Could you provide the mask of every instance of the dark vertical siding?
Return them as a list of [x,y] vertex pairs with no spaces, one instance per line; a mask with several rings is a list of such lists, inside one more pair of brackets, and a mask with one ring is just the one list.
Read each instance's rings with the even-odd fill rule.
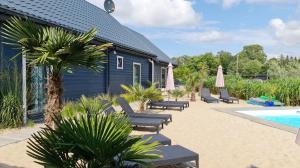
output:
[[80,98],[81,95],[90,96],[95,96],[105,92],[106,90],[106,77],[107,65],[105,65],[105,67],[102,71],[97,73],[86,69],[78,69],[73,72],[74,73],[68,74],[64,74],[63,80],[64,92],[64,99],[67,100],[72,100]]
[[[149,66],[151,65],[148,60],[149,59],[138,56],[136,56],[125,53],[118,52],[117,54],[111,53],[109,57],[110,67],[109,76],[110,74],[110,82],[109,80],[110,86],[109,90],[111,94],[118,94],[123,93],[123,90],[120,85],[123,84],[128,85],[132,85],[133,83],[133,64],[134,62],[142,64],[141,65],[141,84],[146,87],[149,82],[151,82],[151,79],[149,71],[150,67]],[[123,58],[123,69],[117,69],[117,56],[122,56]]]
[[154,82],[159,84],[158,85],[160,88],[161,84],[160,85],[161,78],[161,67],[163,66],[159,65],[161,64],[155,63],[154,70]]

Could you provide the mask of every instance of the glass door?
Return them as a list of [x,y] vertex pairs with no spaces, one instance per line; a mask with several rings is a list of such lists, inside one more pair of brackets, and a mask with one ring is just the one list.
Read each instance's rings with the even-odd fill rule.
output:
[[28,113],[28,117],[32,119],[40,119],[43,117],[45,101],[46,87],[45,88],[46,78],[46,72],[44,67],[40,66],[36,66],[28,68],[27,75],[27,97]]

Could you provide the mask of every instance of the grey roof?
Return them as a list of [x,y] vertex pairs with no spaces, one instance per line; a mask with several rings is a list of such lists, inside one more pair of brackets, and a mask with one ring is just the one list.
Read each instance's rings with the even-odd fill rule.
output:
[[108,41],[120,46],[126,47],[137,51],[156,56],[159,61],[166,62],[170,62],[170,58],[163,52],[145,37],[138,33],[121,24],[113,17],[107,13],[103,10],[95,6],[84,0],[0,0],[0,8],[38,19],[44,21],[73,30],[80,32],[84,32],[94,27],[96,27],[98,31],[97,37],[102,40]]

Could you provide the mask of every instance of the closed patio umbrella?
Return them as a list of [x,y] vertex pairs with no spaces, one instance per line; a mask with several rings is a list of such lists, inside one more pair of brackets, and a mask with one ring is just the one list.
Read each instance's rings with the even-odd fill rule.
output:
[[221,88],[225,87],[224,81],[223,70],[221,65],[219,65],[217,73],[216,81],[215,85],[216,87]]
[[173,65],[170,63],[169,62],[167,75],[166,86],[166,91],[168,91],[168,99],[170,98],[169,93],[169,91],[175,90],[175,87],[173,73]]

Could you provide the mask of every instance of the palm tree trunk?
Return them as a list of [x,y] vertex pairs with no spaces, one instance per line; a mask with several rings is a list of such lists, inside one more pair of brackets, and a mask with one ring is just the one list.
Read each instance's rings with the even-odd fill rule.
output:
[[63,92],[61,75],[58,73],[51,73],[50,75],[49,73],[47,84],[47,101],[45,109],[45,124],[50,127],[53,128],[55,127],[53,120],[53,117],[57,117],[60,118],[60,114],[62,107],[62,96]]
[[144,111],[145,107],[145,102],[141,102],[139,111],[142,112]]
[[199,95],[201,98],[201,91],[203,87],[204,83],[204,82],[201,78],[199,88]]
[[191,101],[196,101],[196,95],[195,97],[196,92],[195,94],[196,90],[194,86],[192,89],[191,96]]

